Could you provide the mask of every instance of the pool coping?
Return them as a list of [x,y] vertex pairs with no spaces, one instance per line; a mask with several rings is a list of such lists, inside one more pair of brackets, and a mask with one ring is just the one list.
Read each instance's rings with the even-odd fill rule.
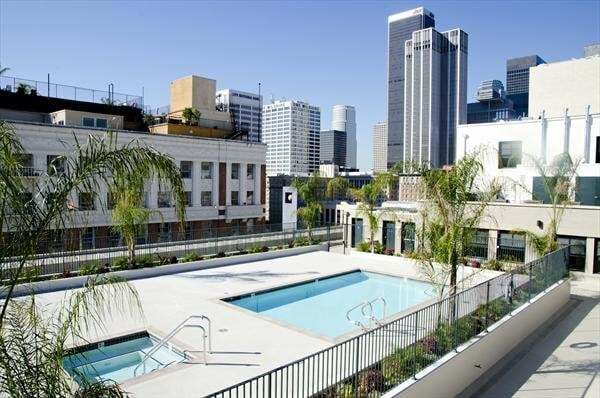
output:
[[[315,281],[327,279],[356,272],[367,272],[395,278],[402,278],[430,284],[432,283],[425,280],[383,272],[379,270],[371,270],[365,267],[360,267],[355,269],[336,272],[316,278],[309,279],[304,279],[289,283],[278,283],[259,290],[254,290],[232,295],[227,295],[212,299],[210,301],[258,318],[271,323],[317,339],[323,340],[333,345],[350,339],[366,332],[367,331],[360,328],[352,330],[333,338],[280,320],[278,320],[244,308],[231,303],[231,301],[257,294],[266,293],[284,288],[292,287]],[[425,301],[411,306],[401,311],[386,317],[380,320],[381,323],[386,323],[401,318],[407,314],[429,305],[438,300],[435,297]],[[367,330],[376,330],[378,326],[373,326]]]

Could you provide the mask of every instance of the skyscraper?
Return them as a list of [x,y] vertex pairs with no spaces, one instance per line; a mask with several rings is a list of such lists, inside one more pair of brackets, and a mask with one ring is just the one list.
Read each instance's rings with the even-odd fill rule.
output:
[[327,131],[321,131],[320,138],[320,164],[332,164],[344,167],[347,167],[347,132],[336,130],[329,130]]
[[412,32],[435,26],[434,14],[422,7],[414,9],[395,14],[388,17],[388,122],[387,131],[388,136],[387,143],[387,165],[391,167],[395,163],[403,160],[404,148],[404,114],[405,72],[404,68],[405,60],[405,42],[412,38]]
[[257,94],[235,90],[225,89],[216,92],[216,104],[223,111],[227,111],[231,112],[233,118],[232,123],[237,130],[248,134],[248,140],[256,142],[261,141],[260,132],[261,134],[261,119],[262,97]]
[[263,127],[262,134],[263,142],[267,144],[267,175],[285,174],[296,175],[309,173],[319,168],[319,159],[320,145],[319,141],[320,129],[320,108],[301,101],[276,101],[263,107]]
[[436,168],[452,163],[454,159],[455,137],[457,124],[467,122],[467,104],[466,100],[467,74],[468,35],[460,29],[455,29],[441,33],[432,28],[413,32],[411,40],[405,42],[405,102],[403,159]]
[[355,115],[355,109],[353,106],[345,105],[334,105],[332,112],[332,120],[331,129],[334,130],[346,132],[346,155],[345,166],[349,168],[356,168],[357,156],[356,126]]
[[530,75],[529,69],[535,66],[547,63],[537,55],[530,55],[530,56],[508,59],[506,66],[506,86],[507,98],[513,102],[515,111],[518,116],[528,116],[529,75]]
[[487,123],[502,120],[511,120],[517,118],[514,110],[512,101],[507,99],[502,81],[496,80],[487,80],[481,82],[477,90],[476,96],[477,102],[467,103],[467,124],[482,123]]
[[387,170],[387,122],[377,122],[373,127],[373,171],[374,173],[383,171]]

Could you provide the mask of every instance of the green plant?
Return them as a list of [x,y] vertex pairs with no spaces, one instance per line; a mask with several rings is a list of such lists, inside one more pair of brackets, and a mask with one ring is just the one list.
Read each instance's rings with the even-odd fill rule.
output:
[[197,254],[198,253],[192,252],[188,252],[181,260],[181,262],[186,263],[186,262],[190,262],[202,260],[202,257]]
[[182,117],[185,123],[190,125],[194,124],[198,124],[201,118],[201,112],[197,109],[189,107],[186,107],[182,112]]
[[84,266],[80,268],[79,272],[79,275],[90,275],[97,274],[102,272],[102,267],[99,262],[95,261],[94,262],[90,262],[85,264]]
[[148,254],[143,256],[135,258],[135,267],[133,268],[140,268],[151,267],[155,265],[155,261],[153,259],[151,255]]
[[111,270],[115,271],[127,269],[128,267],[128,258],[126,257],[120,257],[112,261],[111,268]]
[[252,253],[260,253],[262,250],[261,246],[252,246],[251,248],[250,246],[249,252]]
[[362,241],[356,244],[356,250],[362,252],[368,252],[371,250],[371,246],[370,242],[366,241]]
[[496,259],[490,259],[483,263],[483,268],[486,269],[497,271],[504,271],[505,269],[505,265],[503,262]]
[[389,356],[383,359],[381,367],[382,369],[382,373],[387,383],[394,385],[399,384],[410,377],[416,372],[421,370],[430,364],[433,360],[423,348],[421,345],[412,345],[407,347],[399,349]]
[[296,238],[294,241],[294,247],[297,247],[310,245],[310,241],[311,242],[309,238],[301,236],[301,237]]
[[26,95],[31,93],[31,91],[32,87],[27,84],[23,83],[19,83],[16,90],[17,93],[20,94]]
[[360,372],[358,378],[358,392],[362,395],[368,395],[373,392],[378,391],[382,391],[385,384],[385,379],[381,371],[375,369],[371,369]]

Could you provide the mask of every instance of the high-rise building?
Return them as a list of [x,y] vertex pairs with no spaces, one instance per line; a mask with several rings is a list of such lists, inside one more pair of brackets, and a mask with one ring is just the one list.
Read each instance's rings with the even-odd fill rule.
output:
[[311,173],[319,168],[320,136],[320,108],[301,101],[276,101],[263,107],[263,115],[262,136],[263,142],[267,144],[267,174],[271,175],[284,174],[294,175]]
[[250,141],[261,142],[261,123],[262,97],[257,94],[235,90],[225,89],[216,92],[216,105],[224,112],[231,111],[232,119],[232,123],[235,130],[246,135]]
[[544,63],[546,62],[537,55],[530,55],[530,56],[508,59],[506,66],[506,86],[507,98],[513,102],[516,114],[519,116],[529,116],[528,109],[529,82],[530,68]]
[[387,122],[377,122],[373,127],[373,171],[374,173],[383,171],[387,170],[387,126]]
[[336,130],[328,130],[326,131],[321,131],[320,138],[320,164],[331,164],[344,167],[347,167],[347,132]]
[[411,39],[413,31],[435,27],[434,14],[422,7],[395,14],[388,17],[388,124],[387,129],[388,133],[387,146],[387,165],[391,167],[395,163],[403,160],[404,148],[404,112],[405,106],[404,102],[405,88],[405,42]]
[[404,147],[403,160],[422,164],[427,164],[431,167],[441,167],[454,161],[455,136],[457,124],[466,122],[467,114],[466,92],[467,86],[467,69],[468,35],[460,29],[455,29],[441,33],[432,28],[413,32],[411,40],[406,41],[405,56],[405,70],[406,82],[405,86]]
[[497,80],[487,80],[480,83],[476,95],[477,102],[467,104],[467,124],[480,123],[486,123],[501,120],[508,120],[515,119],[516,117],[512,102],[506,98],[504,87],[501,81]]
[[357,158],[356,124],[355,117],[355,109],[353,106],[345,105],[334,105],[332,112],[332,120],[331,129],[334,130],[346,132],[346,147],[345,166],[349,168],[356,168]]
[[588,57],[598,55],[600,55],[600,43],[595,43],[583,47],[583,57]]

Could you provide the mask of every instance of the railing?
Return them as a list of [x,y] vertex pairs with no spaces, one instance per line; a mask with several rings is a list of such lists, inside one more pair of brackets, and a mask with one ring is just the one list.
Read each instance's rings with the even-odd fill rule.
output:
[[544,257],[527,264],[510,273],[502,275],[472,287],[354,337],[313,354],[212,394],[208,397],[228,398],[251,397],[326,397],[377,396],[411,378],[418,378],[419,372],[476,335],[565,276],[567,256],[567,248],[563,248]]
[[[308,240],[308,229],[295,229],[293,224],[266,224],[249,227],[239,227],[217,228],[209,230],[193,230],[175,240],[171,234],[167,236],[153,235],[151,239],[147,236],[141,237],[135,249],[136,265],[127,264],[127,250],[118,235],[83,235],[67,238],[50,239],[41,243],[40,253],[32,257],[27,263],[26,274],[40,277],[56,275],[71,276],[78,273],[84,274],[104,272],[132,267],[145,267],[179,262],[192,261],[214,256],[223,257],[229,255],[255,251],[264,251],[275,248],[284,248],[306,244]],[[312,239],[321,242],[333,242],[342,240],[342,225],[324,225],[311,230]],[[9,279],[18,263],[18,259],[9,259],[1,265],[2,279]],[[92,248],[81,250],[82,247],[92,247],[100,242],[100,248]]]
[[105,104],[130,106],[138,108],[143,108],[143,96],[125,94],[79,87],[52,83],[42,81],[30,80],[6,76],[0,76],[0,90],[36,96],[42,96]]

